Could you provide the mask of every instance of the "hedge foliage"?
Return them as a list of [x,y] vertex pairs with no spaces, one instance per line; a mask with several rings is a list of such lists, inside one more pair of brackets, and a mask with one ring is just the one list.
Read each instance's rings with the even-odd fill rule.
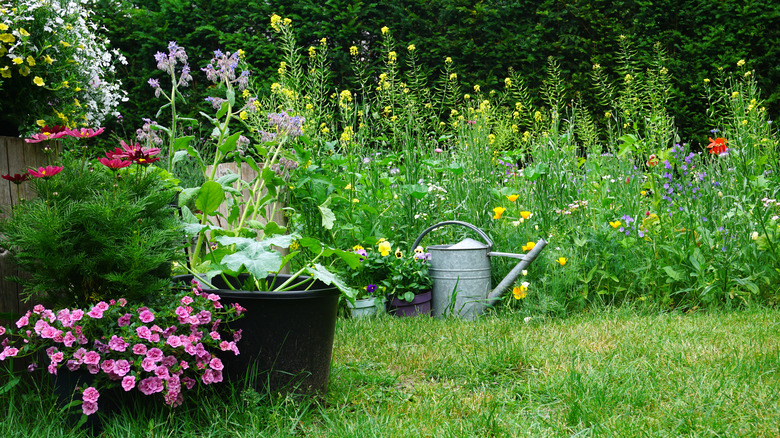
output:
[[[478,83],[483,90],[500,87],[510,68],[520,73],[531,89],[541,86],[549,56],[555,57],[567,82],[569,99],[581,98],[586,104],[595,104],[590,72],[594,63],[614,71],[621,34],[632,39],[638,61],[650,61],[655,43],[659,41],[669,55],[668,68],[673,78],[671,110],[676,119],[682,141],[705,141],[710,128],[706,123],[703,79],[717,77],[720,69],[732,69],[738,60],[745,59],[758,77],[770,114],[776,115],[780,106],[780,3],[773,0],[564,0],[467,0],[399,0],[391,2],[348,0],[259,1],[251,0],[119,0],[111,2],[95,2],[96,12],[114,45],[128,57],[125,83],[131,98],[124,110],[127,129],[138,127],[142,116],[153,116],[158,104],[145,81],[160,76],[155,70],[154,55],[173,40],[187,49],[194,69],[207,63],[213,49],[231,50],[243,49],[258,75],[271,84],[280,60],[268,20],[272,13],[293,19],[303,54],[309,45],[318,46],[320,38],[328,38],[335,89],[354,88],[348,48],[356,45],[371,66],[379,64],[381,28],[388,25],[398,43],[399,58],[403,58],[407,44],[415,44],[422,66],[434,77],[448,56],[453,59],[462,84],[469,88]],[[195,82],[186,95],[192,101],[201,101],[206,94],[207,83],[202,75],[194,74]]]

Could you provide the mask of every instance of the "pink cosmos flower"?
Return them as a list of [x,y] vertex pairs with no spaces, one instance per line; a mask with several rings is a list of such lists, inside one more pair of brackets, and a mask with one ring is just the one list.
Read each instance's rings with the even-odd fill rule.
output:
[[82,410],[85,415],[89,415],[93,414],[98,411],[98,407],[97,403],[93,402],[86,402],[86,401],[82,403]]
[[127,161],[120,158],[99,158],[98,161],[105,166],[112,170],[117,170],[122,168],[129,167],[132,163],[131,161]]
[[145,310],[140,313],[139,318],[143,323],[148,323],[154,320],[155,318],[154,314],[150,311],[149,310]]
[[135,387],[136,381],[135,383],[136,377],[134,376],[125,376],[123,379],[121,384],[123,389],[126,391],[129,391]]
[[32,176],[36,178],[42,178],[46,179],[51,177],[62,171],[64,167],[56,166],[52,166],[50,165],[45,167],[39,167],[37,170],[33,169],[28,169],[28,173]]
[[0,175],[3,179],[7,180],[17,185],[21,184],[29,178],[29,174],[18,174],[11,175],[10,173],[8,174]]
[[64,135],[66,135],[78,138],[90,138],[99,135],[105,131],[105,127],[101,127],[96,130],[92,128],[76,128],[69,130],[63,131]]

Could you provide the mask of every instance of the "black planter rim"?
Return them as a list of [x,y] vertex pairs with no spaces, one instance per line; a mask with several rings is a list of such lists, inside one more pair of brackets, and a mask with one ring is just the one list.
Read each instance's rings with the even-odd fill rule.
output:
[[[320,281],[315,281],[310,288],[303,290],[273,291],[254,291],[240,290],[203,288],[204,292],[217,294],[225,298],[233,298],[250,299],[254,298],[266,300],[287,300],[296,299],[307,300],[320,295],[324,297],[341,294],[339,290],[336,286],[326,284]],[[188,284],[195,277],[191,274],[175,275],[171,278],[175,283],[184,282]],[[285,282],[291,276],[287,274],[276,275],[277,281]],[[300,276],[295,281],[299,282],[311,278],[306,276]],[[242,274],[238,277],[242,280],[249,276],[247,274]],[[272,275],[267,278],[272,279]]]

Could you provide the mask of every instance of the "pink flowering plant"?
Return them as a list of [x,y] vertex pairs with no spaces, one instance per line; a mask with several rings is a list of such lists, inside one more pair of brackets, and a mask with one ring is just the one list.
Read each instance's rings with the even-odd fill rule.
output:
[[[197,384],[209,385],[223,381],[223,366],[220,354],[240,354],[237,344],[241,337],[241,332],[232,332],[224,328],[223,323],[237,319],[245,309],[236,304],[226,307],[221,304],[218,296],[203,292],[198,281],[193,281],[191,287],[182,287],[173,294],[148,305],[131,304],[124,298],[99,302],[83,309],[49,309],[39,304],[25,314],[9,328],[0,326],[0,361],[25,356],[46,359],[39,365],[55,376],[65,369],[72,371],[83,370],[94,376],[92,382],[79,387],[82,411],[87,415],[94,414],[99,408],[101,391],[119,386],[124,392],[139,391],[145,395],[154,397],[173,407],[181,405],[185,390],[190,390]],[[37,365],[33,364],[28,368],[32,371]]]

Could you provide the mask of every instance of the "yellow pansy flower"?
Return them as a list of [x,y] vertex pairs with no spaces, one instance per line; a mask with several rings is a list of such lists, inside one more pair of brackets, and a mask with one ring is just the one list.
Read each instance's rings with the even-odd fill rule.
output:
[[382,240],[379,244],[377,248],[380,253],[381,256],[386,256],[390,254],[392,248],[390,243],[384,240]]
[[528,282],[522,282],[521,285],[514,287],[512,292],[515,299],[521,299],[526,298],[527,294],[528,286],[531,284]]

